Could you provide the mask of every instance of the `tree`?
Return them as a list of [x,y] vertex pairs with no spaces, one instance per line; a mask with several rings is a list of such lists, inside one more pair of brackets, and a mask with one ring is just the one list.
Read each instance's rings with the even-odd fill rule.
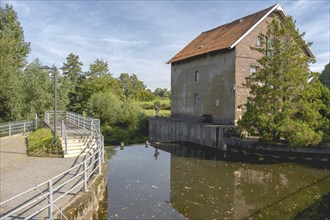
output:
[[68,92],[70,103],[69,101],[68,109],[72,111],[79,112],[81,112],[80,97],[78,91],[81,84],[84,79],[84,77],[82,74],[82,67],[83,63],[80,61],[79,56],[72,53],[70,53],[66,59],[66,63],[63,63],[62,71],[65,78],[69,83],[69,94]]
[[142,90],[145,90],[146,88],[146,87],[143,82],[139,80],[137,76],[134,74],[130,75],[126,73],[122,73],[119,78],[120,82],[121,85],[124,92],[124,96],[125,94],[126,98],[130,98],[130,97],[134,98],[135,93],[137,93]]
[[23,80],[24,107],[23,110],[25,118],[33,118],[35,114],[43,115],[45,111],[51,109],[53,104],[53,91],[52,89],[53,75],[48,75],[48,72],[42,69],[42,65],[37,58],[36,60],[29,64],[24,71]]
[[63,67],[61,68],[63,72],[63,75],[68,77],[71,83],[75,86],[81,73],[82,73],[82,68],[83,64],[80,60],[79,55],[76,55],[72,53],[71,53],[67,56],[66,61],[66,63],[63,63]]
[[20,119],[22,116],[22,104],[23,98],[21,90],[22,90],[22,69],[26,64],[26,58],[30,51],[30,44],[24,40],[24,32],[18,20],[17,15],[12,6],[6,4],[5,8],[0,7],[0,121],[2,120],[6,121]]
[[154,92],[158,97],[163,98],[169,98],[170,96],[170,90],[169,90],[166,88],[161,89],[163,88],[156,88]]
[[93,94],[89,100],[89,111],[90,115],[94,116],[100,119],[102,123],[109,124],[113,125],[115,123],[120,119],[122,108],[121,110],[122,102],[115,95],[110,92],[99,92],[101,93],[97,93]]
[[325,67],[320,76],[320,80],[329,90],[330,88],[330,63],[328,63]]
[[246,111],[239,123],[240,128],[253,135],[259,135],[264,141],[271,142],[278,142],[282,137],[286,140],[290,146],[298,146],[317,145],[322,139],[323,134],[321,128],[328,126],[328,122],[319,112],[326,107],[321,100],[321,91],[317,82],[313,83],[308,83],[308,79],[313,77],[317,79],[317,75],[309,71],[308,64],[314,60],[303,52],[303,48],[308,45],[302,38],[304,34],[299,34],[291,17],[289,17],[281,21],[274,19],[268,26],[266,34],[260,34],[263,43],[267,42],[266,46],[262,48],[253,48],[262,53],[263,57],[257,61],[260,65],[256,72],[246,78],[246,84],[250,89],[251,96],[245,105]]
[[93,62],[95,63],[90,64],[89,69],[89,71],[85,74],[89,77],[93,76],[101,78],[102,77],[106,75],[110,75],[111,76],[108,65],[108,62],[107,62],[102,59],[97,59]]

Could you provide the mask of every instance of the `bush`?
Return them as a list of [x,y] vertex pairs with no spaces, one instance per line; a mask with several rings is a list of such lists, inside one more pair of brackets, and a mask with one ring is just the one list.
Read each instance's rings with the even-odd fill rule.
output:
[[144,114],[140,113],[139,113],[135,126],[132,126],[128,128],[118,127],[112,127],[108,125],[104,125],[101,129],[104,136],[104,142],[107,144],[115,145],[119,145],[122,141],[126,144],[130,144],[143,143],[147,140],[148,140],[149,130],[149,117]]
[[54,141],[54,137],[51,129],[47,128],[42,128],[33,132],[27,137],[28,147],[28,152],[29,156],[44,156],[42,157],[49,156],[54,157],[63,156],[63,152],[60,139],[57,136],[57,147],[53,146]]

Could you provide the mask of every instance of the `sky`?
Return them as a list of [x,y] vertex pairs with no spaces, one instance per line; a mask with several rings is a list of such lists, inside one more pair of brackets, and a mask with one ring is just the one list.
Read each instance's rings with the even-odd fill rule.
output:
[[58,68],[62,67],[69,53],[78,54],[83,64],[83,70],[87,71],[91,63],[98,59],[103,59],[108,62],[110,71],[116,78],[122,73],[136,74],[152,91],[157,87],[170,89],[170,65],[165,63],[170,59],[193,39],[203,32],[274,5],[279,2],[287,14],[293,17],[300,32],[306,32],[304,39],[309,42],[313,42],[311,48],[316,57],[316,63],[311,65],[311,70],[321,72],[330,59],[329,49],[330,11],[330,3],[326,0],[297,0],[283,1],[261,0],[244,0],[237,1],[233,0],[195,1],[162,0],[156,1],[123,1],[63,0],[59,1],[53,0],[26,0],[16,1],[0,0],[0,6],[4,7],[7,3],[13,6],[24,31],[25,40],[31,43],[31,53],[28,58],[30,62],[37,58],[45,65],[51,65],[55,64]]

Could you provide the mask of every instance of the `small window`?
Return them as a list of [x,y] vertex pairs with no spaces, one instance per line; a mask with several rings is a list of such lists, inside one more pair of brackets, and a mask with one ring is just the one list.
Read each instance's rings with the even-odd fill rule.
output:
[[199,104],[200,102],[200,98],[198,94],[195,94],[194,97],[194,104]]
[[195,71],[195,80],[196,82],[199,81],[199,71]]
[[262,45],[262,41],[261,37],[258,36],[256,39],[256,46],[261,47]]
[[250,75],[251,75],[257,72],[257,66],[255,65],[251,65],[250,68]]

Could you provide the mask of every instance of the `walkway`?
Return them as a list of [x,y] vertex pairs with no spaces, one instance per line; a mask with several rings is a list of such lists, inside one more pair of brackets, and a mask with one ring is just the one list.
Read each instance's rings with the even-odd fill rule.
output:
[[[30,188],[35,185],[39,184],[61,173],[71,167],[83,161],[84,157],[68,158],[48,158],[28,157],[26,153],[26,147],[25,140],[26,136],[22,135],[15,135],[15,136],[0,138],[0,201],[4,201]],[[72,195],[63,200],[60,200],[60,204],[55,204],[60,207],[74,195]],[[10,203],[8,205],[12,208],[20,205],[21,202],[14,200],[20,204]],[[8,212],[8,207],[4,206],[0,212],[0,213]],[[32,198],[39,194],[36,192],[32,192],[35,194],[28,195]],[[66,180],[65,176],[58,181],[64,182]],[[47,210],[45,210],[42,216],[47,217]],[[66,175],[69,176],[78,171],[77,170]],[[82,187],[77,187],[78,192]]]

